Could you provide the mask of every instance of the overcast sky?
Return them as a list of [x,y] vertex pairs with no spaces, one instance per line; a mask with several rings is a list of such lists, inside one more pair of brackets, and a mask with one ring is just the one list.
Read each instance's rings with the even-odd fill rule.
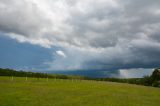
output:
[[[138,77],[150,73],[153,68],[160,66],[160,0],[0,0],[0,59],[4,61],[0,61],[0,67],[29,70],[68,70],[94,70],[105,73],[105,72],[116,73],[124,77]],[[92,75],[92,72],[88,73]]]

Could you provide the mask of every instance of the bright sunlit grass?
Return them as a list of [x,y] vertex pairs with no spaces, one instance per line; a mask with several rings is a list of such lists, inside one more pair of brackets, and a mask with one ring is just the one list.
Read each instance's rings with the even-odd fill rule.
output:
[[12,77],[0,77],[0,106],[159,106],[160,104],[160,89],[158,88],[148,87],[128,84],[114,83],[109,82],[91,81],[69,80],[53,79],[39,78],[41,79],[33,78],[29,78],[21,77],[14,77],[12,82]]

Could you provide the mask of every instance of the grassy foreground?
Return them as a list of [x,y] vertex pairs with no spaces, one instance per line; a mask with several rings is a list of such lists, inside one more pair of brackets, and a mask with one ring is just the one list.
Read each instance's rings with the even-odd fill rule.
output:
[[26,82],[25,77],[15,77],[12,82],[11,77],[0,77],[0,106],[160,106],[160,89],[158,88],[149,87],[141,86],[126,84],[108,82],[88,81],[80,81],[76,80],[72,81],[73,80],[48,79],[48,80],[44,78],[39,79],[35,78],[28,78]]

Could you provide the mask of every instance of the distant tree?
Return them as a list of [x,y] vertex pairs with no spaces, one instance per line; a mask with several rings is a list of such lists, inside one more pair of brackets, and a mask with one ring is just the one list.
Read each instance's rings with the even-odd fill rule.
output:
[[160,68],[156,68],[158,69],[155,69],[151,76],[154,80],[160,80]]

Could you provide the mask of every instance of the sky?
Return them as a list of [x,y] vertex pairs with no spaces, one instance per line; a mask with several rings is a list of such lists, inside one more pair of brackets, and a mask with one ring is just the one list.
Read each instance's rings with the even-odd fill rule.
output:
[[160,66],[160,0],[88,0],[0,0],[0,67],[5,68],[11,68],[19,70],[44,71],[53,71],[61,73],[73,72],[74,73],[78,72],[89,76],[118,77],[141,77],[152,73],[153,69]]

